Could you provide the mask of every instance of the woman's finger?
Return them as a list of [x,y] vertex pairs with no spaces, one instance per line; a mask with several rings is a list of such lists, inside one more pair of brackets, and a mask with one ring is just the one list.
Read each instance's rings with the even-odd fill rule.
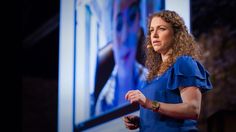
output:
[[131,92],[127,95],[127,100],[129,100],[134,97],[140,94],[135,91],[133,91]]
[[129,123],[130,121],[130,119],[129,121],[127,117],[123,117],[123,121],[126,123]]
[[129,97],[135,94],[139,94],[142,93],[138,90],[131,90],[127,92],[125,96],[125,99],[129,99]]
[[134,127],[137,125],[130,123],[126,123],[125,125],[129,128]]
[[133,92],[135,90],[130,90],[126,93],[125,98],[125,99],[129,100],[128,99],[129,94]]

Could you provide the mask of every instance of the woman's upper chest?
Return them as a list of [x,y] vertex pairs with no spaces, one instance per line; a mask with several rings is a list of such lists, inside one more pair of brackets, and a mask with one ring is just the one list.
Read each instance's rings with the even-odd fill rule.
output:
[[182,101],[180,96],[179,89],[171,90],[167,88],[168,83],[171,75],[170,73],[171,69],[170,69],[161,75],[162,76],[157,77],[151,81],[152,82],[147,83],[145,87],[143,87],[142,91],[145,96],[152,100],[157,100],[157,101],[177,103]]

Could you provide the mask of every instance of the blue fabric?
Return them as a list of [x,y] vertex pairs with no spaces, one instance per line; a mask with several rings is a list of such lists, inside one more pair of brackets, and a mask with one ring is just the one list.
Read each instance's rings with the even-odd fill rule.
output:
[[[176,59],[176,62],[164,73],[161,76],[157,77],[150,82],[144,82],[140,89],[147,98],[158,101],[168,103],[182,103],[182,101],[179,90],[180,87],[195,86],[199,88],[201,92],[205,92],[212,88],[211,82],[209,80],[209,74],[200,63],[189,56],[181,56]],[[140,106],[140,131],[143,132],[159,131],[166,132],[184,132],[197,131],[197,124],[196,120],[191,120],[175,119],[164,115],[160,115],[159,113],[148,110]]]

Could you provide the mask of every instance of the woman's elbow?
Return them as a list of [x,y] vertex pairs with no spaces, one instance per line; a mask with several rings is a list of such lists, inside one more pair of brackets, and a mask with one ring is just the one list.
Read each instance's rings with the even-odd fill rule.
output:
[[195,105],[189,104],[187,104],[188,118],[190,119],[197,120],[199,118],[200,112],[200,108]]
[[191,114],[192,112],[191,117],[192,119],[197,120],[199,118],[200,114],[200,107],[198,107],[194,105],[192,105],[191,108]]
[[195,113],[193,114],[191,119],[196,120],[198,120],[199,116],[199,113]]

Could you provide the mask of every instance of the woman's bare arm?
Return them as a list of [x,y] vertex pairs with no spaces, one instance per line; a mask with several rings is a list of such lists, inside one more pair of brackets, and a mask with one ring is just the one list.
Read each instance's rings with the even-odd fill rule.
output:
[[[154,112],[158,112],[161,114],[175,118],[182,119],[195,119],[195,120],[199,117],[201,104],[201,98],[202,96],[200,91],[199,88],[195,87],[187,87],[183,88],[180,88],[180,94],[182,99],[182,103],[175,104],[160,102],[159,101],[160,105],[159,110]],[[147,99],[139,90],[131,90],[126,94],[125,98],[129,100],[131,104],[132,103],[138,103],[145,108],[152,110],[152,100]]]

